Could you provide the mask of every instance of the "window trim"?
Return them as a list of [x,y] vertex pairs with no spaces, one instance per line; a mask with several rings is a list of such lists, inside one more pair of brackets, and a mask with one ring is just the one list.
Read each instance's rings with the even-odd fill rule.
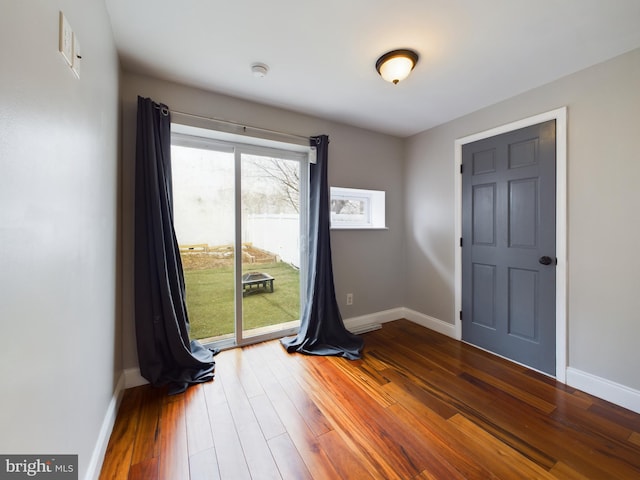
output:
[[346,199],[352,198],[361,201],[364,205],[364,221],[355,220],[351,221],[346,217],[342,221],[338,221],[336,213],[332,211],[330,216],[331,230],[387,230],[386,219],[386,192],[382,190],[372,190],[332,186],[330,189],[330,198],[332,202],[335,198]]

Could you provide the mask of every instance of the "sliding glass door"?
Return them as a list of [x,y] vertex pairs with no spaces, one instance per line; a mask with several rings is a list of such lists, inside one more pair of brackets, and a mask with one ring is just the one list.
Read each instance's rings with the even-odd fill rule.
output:
[[242,315],[243,337],[255,336],[272,331],[295,327],[300,318],[300,235],[301,231],[300,206],[300,161],[254,154],[241,154],[241,212],[242,277]]
[[220,346],[248,343],[291,333],[298,327],[302,305],[301,285],[305,275],[301,237],[306,230],[306,192],[308,165],[307,155],[292,151],[228,143],[174,133],[172,145],[174,220],[185,276],[188,312],[191,325],[191,337]]

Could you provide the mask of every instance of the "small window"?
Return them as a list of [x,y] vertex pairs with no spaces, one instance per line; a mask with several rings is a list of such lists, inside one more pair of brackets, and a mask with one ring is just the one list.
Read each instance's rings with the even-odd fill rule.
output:
[[385,216],[385,191],[357,189],[338,187],[331,187],[330,191],[331,195],[330,207],[331,209],[331,228],[336,229],[386,229]]

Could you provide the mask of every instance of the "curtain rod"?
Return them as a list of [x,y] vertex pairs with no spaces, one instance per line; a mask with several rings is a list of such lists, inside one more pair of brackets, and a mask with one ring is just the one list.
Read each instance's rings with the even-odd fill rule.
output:
[[256,132],[261,132],[265,134],[268,134],[291,138],[300,141],[305,141],[307,146],[310,139],[310,137],[283,132],[257,127],[242,124],[225,120],[193,114],[172,110],[170,110],[170,113],[216,123],[229,127],[229,126],[240,130],[245,134],[249,134],[248,130],[252,130]]

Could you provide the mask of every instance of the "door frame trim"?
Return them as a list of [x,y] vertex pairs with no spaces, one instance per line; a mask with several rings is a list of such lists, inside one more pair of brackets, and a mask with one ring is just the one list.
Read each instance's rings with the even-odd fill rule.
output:
[[557,259],[556,278],[556,380],[566,384],[567,356],[567,276],[568,272],[567,265],[567,106],[559,108],[460,138],[455,140],[454,164],[455,184],[454,194],[455,200],[455,237],[456,241],[454,274],[455,292],[455,339],[462,340],[462,324],[459,313],[462,309],[462,255],[458,240],[462,235],[462,176],[460,172],[462,161],[462,149],[463,145],[480,140],[551,120],[556,120],[556,255]]

